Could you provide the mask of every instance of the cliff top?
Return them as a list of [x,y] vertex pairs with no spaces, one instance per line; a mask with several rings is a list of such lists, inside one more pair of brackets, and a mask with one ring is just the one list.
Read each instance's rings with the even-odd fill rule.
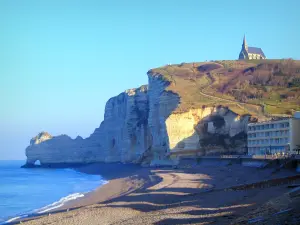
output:
[[178,112],[185,111],[191,108],[197,108],[209,106],[216,106],[220,105],[227,106],[233,111],[239,114],[249,114],[259,117],[267,117],[285,114],[291,115],[294,111],[300,110],[300,60],[285,59],[283,60],[228,60],[192,63],[184,63],[165,66],[151,70],[147,73],[152,76],[161,76],[171,83],[167,89],[176,93],[181,97],[181,102],[176,111]]
[[30,143],[31,145],[36,144],[38,144],[42,142],[53,138],[52,135],[51,135],[47,132],[43,132],[45,131],[41,132],[38,135],[31,139]]

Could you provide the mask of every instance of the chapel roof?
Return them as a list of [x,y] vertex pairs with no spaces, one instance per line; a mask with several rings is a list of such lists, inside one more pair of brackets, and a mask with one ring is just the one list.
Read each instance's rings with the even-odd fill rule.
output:
[[255,54],[259,54],[263,56],[264,58],[265,56],[261,48],[253,47],[248,47],[248,53]]

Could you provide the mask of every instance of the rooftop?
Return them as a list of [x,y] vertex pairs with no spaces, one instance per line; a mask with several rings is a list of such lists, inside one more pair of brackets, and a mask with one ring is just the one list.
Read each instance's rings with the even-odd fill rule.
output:
[[263,56],[264,57],[265,57],[264,53],[261,48],[253,47],[248,47],[248,52],[254,54],[259,54]]
[[258,122],[253,123],[249,123],[248,125],[253,126],[257,124],[267,124],[271,122],[273,122],[285,120],[289,120],[290,118],[299,119],[300,119],[300,111],[296,111],[294,114],[294,116],[288,117],[281,117],[273,118],[270,120]]
[[282,121],[286,121],[294,117],[281,117],[283,118],[278,118],[270,120],[258,122],[253,123],[249,123],[248,126],[252,126],[259,125],[268,124],[274,122]]

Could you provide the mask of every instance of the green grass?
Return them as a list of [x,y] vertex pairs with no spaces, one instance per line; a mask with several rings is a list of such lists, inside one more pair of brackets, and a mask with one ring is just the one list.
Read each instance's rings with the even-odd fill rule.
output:
[[[259,105],[265,105],[265,111],[269,114],[284,114],[288,111],[300,110],[300,88],[295,87],[287,88],[288,80],[300,75],[294,75],[292,69],[300,68],[300,61],[292,60],[253,60],[249,61],[233,60],[221,60],[211,62],[184,63],[173,65],[167,65],[159,68],[153,69],[149,72],[153,76],[160,76],[171,83],[166,89],[179,95],[181,100],[176,112],[186,111],[192,108],[200,108],[204,106],[210,106],[212,107],[220,105],[227,106],[233,111],[239,114],[250,114],[257,117],[261,114]],[[234,103],[223,100],[203,96],[200,91],[212,96],[219,97],[227,100],[242,101],[246,103],[241,107]],[[283,76],[277,76],[270,74],[276,66],[288,72]],[[209,68],[213,65],[220,65],[208,71],[202,68]],[[292,95],[291,98],[285,99],[281,98],[287,94]],[[244,74],[249,68],[255,68],[255,70]],[[247,97],[252,95],[259,96],[255,99]]]

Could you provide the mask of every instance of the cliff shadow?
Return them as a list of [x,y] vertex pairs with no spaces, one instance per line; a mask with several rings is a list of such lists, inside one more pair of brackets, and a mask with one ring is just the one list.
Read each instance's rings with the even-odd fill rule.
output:
[[154,161],[159,164],[164,164],[166,158],[166,154],[169,150],[169,137],[167,129],[166,122],[170,115],[174,113],[178,108],[180,104],[181,100],[179,95],[171,91],[164,89],[171,83],[167,82],[164,87],[161,91],[159,95],[155,97],[150,108],[149,119],[148,117],[149,124],[150,134],[150,144],[148,148],[145,153],[149,155],[146,162],[143,163],[149,163]]

